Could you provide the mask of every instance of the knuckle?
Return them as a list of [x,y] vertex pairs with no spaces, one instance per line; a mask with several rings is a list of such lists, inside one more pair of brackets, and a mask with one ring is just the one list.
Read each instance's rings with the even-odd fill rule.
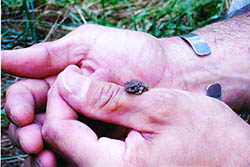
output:
[[6,93],[7,97],[8,97],[9,94],[12,93],[16,92],[19,88],[20,86],[21,81],[17,82],[9,86],[7,90],[7,95]]
[[49,61],[49,58],[51,54],[50,53],[51,51],[50,46],[50,42],[45,42],[47,43],[41,43],[33,45],[32,47],[39,49],[39,51],[43,53],[43,54],[40,55],[44,55]]
[[45,43],[41,43],[31,46],[37,49],[36,50],[40,53],[39,54],[40,56],[34,61],[38,61],[42,64],[46,64],[46,68],[48,69],[52,69],[53,67],[53,63],[54,65],[56,61],[59,61],[55,59],[58,58],[55,55],[57,50],[53,49],[54,47],[53,42],[47,42]]
[[92,101],[92,106],[94,106],[99,110],[107,110],[107,112],[111,112],[119,108],[120,101],[122,94],[121,88],[116,86],[112,84],[105,84],[101,86],[100,86],[97,90]]
[[10,101],[14,98],[13,97],[25,98],[27,103],[30,103],[30,105],[35,105],[35,101],[34,97],[35,98],[30,88],[28,87],[27,82],[28,81],[30,80],[21,80],[23,81],[19,81],[12,85],[7,89],[6,101]]

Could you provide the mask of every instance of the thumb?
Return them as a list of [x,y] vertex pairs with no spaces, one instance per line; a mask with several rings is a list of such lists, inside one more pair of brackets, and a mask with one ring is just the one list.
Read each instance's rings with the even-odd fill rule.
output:
[[[73,109],[89,118],[103,121],[105,122],[117,124],[140,131],[148,132],[152,132],[158,126],[163,124],[167,120],[165,116],[167,111],[165,109],[167,104],[165,99],[161,96],[155,95],[160,93],[160,91],[149,91],[139,96],[129,94],[125,91],[123,87],[115,84],[96,80],[90,78],[82,75],[81,71],[77,66],[71,65],[64,70],[59,76],[57,81],[57,85],[59,93],[62,97]],[[155,98],[160,97],[162,98]]]

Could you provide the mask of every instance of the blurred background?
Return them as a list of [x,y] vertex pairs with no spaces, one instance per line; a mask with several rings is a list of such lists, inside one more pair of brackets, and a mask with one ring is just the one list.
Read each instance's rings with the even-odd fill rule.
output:
[[[75,0],[1,0],[1,49],[16,49],[30,46],[37,43],[54,40],[61,37],[83,24],[89,23],[107,26],[146,32],[158,37],[165,37],[186,34],[193,30],[206,25],[216,20],[228,10],[232,0],[130,0]],[[1,71],[1,161],[2,167],[6,167],[23,166],[24,159],[27,155],[19,149],[11,144],[8,138],[7,131],[9,122],[3,109],[6,90],[11,84],[24,78],[16,77]],[[250,123],[250,112],[241,113],[241,117]]]

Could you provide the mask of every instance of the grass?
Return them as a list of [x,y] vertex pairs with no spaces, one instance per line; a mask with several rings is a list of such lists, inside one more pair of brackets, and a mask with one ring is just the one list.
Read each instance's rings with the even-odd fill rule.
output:
[[[221,16],[226,10],[230,1],[218,0],[204,0],[200,1],[194,0],[130,0],[76,0],[41,0],[37,1],[31,0],[1,0],[2,8],[2,21],[1,33],[2,40],[1,49],[13,49],[27,47],[40,42],[54,40],[61,37],[82,24],[89,23],[98,24],[107,26],[146,32],[158,37],[164,37],[185,34],[195,29],[203,26],[212,22]],[[7,130],[8,120],[3,109],[1,113],[2,141],[2,157],[1,162],[2,166],[18,166],[22,164],[26,155],[16,148],[11,145],[7,138]],[[2,80],[1,97],[4,99],[6,88],[19,79],[1,71]],[[242,117],[249,120],[250,113],[243,113]],[[4,101],[3,100],[1,108],[3,108]]]
[[30,0],[2,0],[2,49],[12,49],[18,47],[26,47],[39,42],[55,39],[64,35],[76,27],[85,23],[101,24],[107,26],[130,29],[146,32],[158,37],[177,35],[188,33],[194,29],[205,25],[219,17],[225,8],[225,4],[224,0],[205,0],[201,1],[191,0],[174,0],[162,1],[158,0],[148,1],[131,0],[133,1],[123,0],[89,0],[85,1],[73,0],[42,0],[38,1]]

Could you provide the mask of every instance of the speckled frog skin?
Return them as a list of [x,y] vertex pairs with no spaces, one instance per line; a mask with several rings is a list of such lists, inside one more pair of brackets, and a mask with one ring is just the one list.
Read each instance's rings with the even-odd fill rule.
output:
[[143,81],[135,80],[131,80],[131,81],[124,83],[125,89],[128,93],[134,94],[137,95],[141,95],[143,92],[148,90],[149,88],[149,86],[145,83],[141,82]]

